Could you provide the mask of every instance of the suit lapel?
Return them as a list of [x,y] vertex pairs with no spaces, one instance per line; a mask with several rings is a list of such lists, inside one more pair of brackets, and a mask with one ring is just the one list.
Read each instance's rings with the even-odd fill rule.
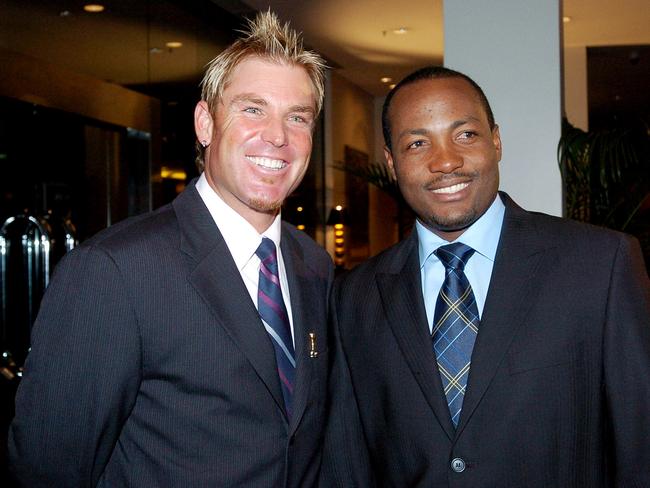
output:
[[401,244],[390,273],[377,274],[377,282],[384,311],[401,351],[421,390],[447,436],[452,439],[454,435],[454,430],[438,372],[432,347],[422,295],[418,250],[417,233],[413,230],[410,237]]
[[520,208],[503,192],[501,196],[506,206],[504,221],[489,288],[473,353],[468,385],[458,428],[459,435],[468,422],[501,364],[517,331],[524,323],[542,281],[541,277],[545,272],[542,265],[547,250],[527,212]]
[[297,428],[305,410],[309,396],[312,378],[312,363],[315,359],[309,357],[309,333],[312,332],[324,340],[326,336],[323,318],[314,316],[314,307],[308,305],[322,299],[317,295],[319,291],[314,288],[314,280],[309,278],[310,271],[302,253],[302,249],[295,239],[283,229],[281,248],[289,285],[294,334],[296,365],[296,383],[293,396],[293,414],[290,426],[290,434]]
[[218,323],[226,332],[248,360],[280,408],[284,413],[284,405],[273,346],[260,320],[259,316],[224,240],[193,184],[173,202],[181,231],[181,249],[190,259],[191,272],[187,278],[211,310]]

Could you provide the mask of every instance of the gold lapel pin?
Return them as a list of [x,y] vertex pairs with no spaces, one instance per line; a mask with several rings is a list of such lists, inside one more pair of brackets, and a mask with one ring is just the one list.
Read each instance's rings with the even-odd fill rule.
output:
[[318,357],[318,354],[316,340],[316,336],[314,332],[310,332],[309,335],[309,356],[310,358],[314,358]]

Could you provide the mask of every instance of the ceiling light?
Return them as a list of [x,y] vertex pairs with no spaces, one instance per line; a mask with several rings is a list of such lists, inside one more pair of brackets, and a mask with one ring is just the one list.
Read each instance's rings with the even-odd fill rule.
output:
[[390,84],[389,87],[390,90],[394,89],[396,85],[397,84]]
[[572,19],[572,17],[568,16],[563,16],[563,22],[565,23],[569,23]]
[[83,7],[86,12],[95,13],[97,13],[101,12],[105,10],[104,6],[100,4],[87,4]]
[[171,49],[179,48],[183,46],[182,42],[176,41],[171,41],[166,43],[166,46]]
[[63,10],[59,12],[59,16],[62,17],[67,17],[71,15],[71,12],[68,10]]
[[383,77],[379,80],[383,83],[388,83],[392,81],[392,78],[388,77]]
[[392,30],[392,31],[394,34],[401,35],[405,34],[409,32],[409,29],[405,27],[400,27],[398,28]]

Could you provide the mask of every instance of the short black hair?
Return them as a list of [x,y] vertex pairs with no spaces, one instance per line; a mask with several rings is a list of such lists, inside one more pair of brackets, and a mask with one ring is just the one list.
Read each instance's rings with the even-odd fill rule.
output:
[[421,80],[431,79],[460,78],[465,80],[474,88],[485,111],[491,129],[495,128],[495,122],[493,113],[487,98],[479,85],[468,76],[460,72],[440,66],[429,66],[420,69],[410,74],[400,81],[388,94],[383,105],[382,112],[382,126],[385,145],[392,152],[391,129],[388,114],[392,99],[401,88]]

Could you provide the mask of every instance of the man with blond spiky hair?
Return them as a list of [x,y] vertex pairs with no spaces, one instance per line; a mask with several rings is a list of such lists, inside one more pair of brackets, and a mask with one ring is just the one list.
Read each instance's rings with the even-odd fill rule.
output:
[[209,64],[202,85],[202,99],[196,106],[194,119],[201,175],[170,204],[154,212],[128,220],[103,231],[67,255],[56,270],[33,330],[32,347],[19,390],[9,443],[12,470],[20,483],[30,487],[276,487],[307,488],[315,485],[320,465],[327,369],[326,318],[333,271],[330,257],[308,237],[280,220],[280,205],[302,180],[308,165],[315,122],[322,105],[324,64],[319,56],[303,49],[299,35],[267,11],[249,23],[247,31]]

